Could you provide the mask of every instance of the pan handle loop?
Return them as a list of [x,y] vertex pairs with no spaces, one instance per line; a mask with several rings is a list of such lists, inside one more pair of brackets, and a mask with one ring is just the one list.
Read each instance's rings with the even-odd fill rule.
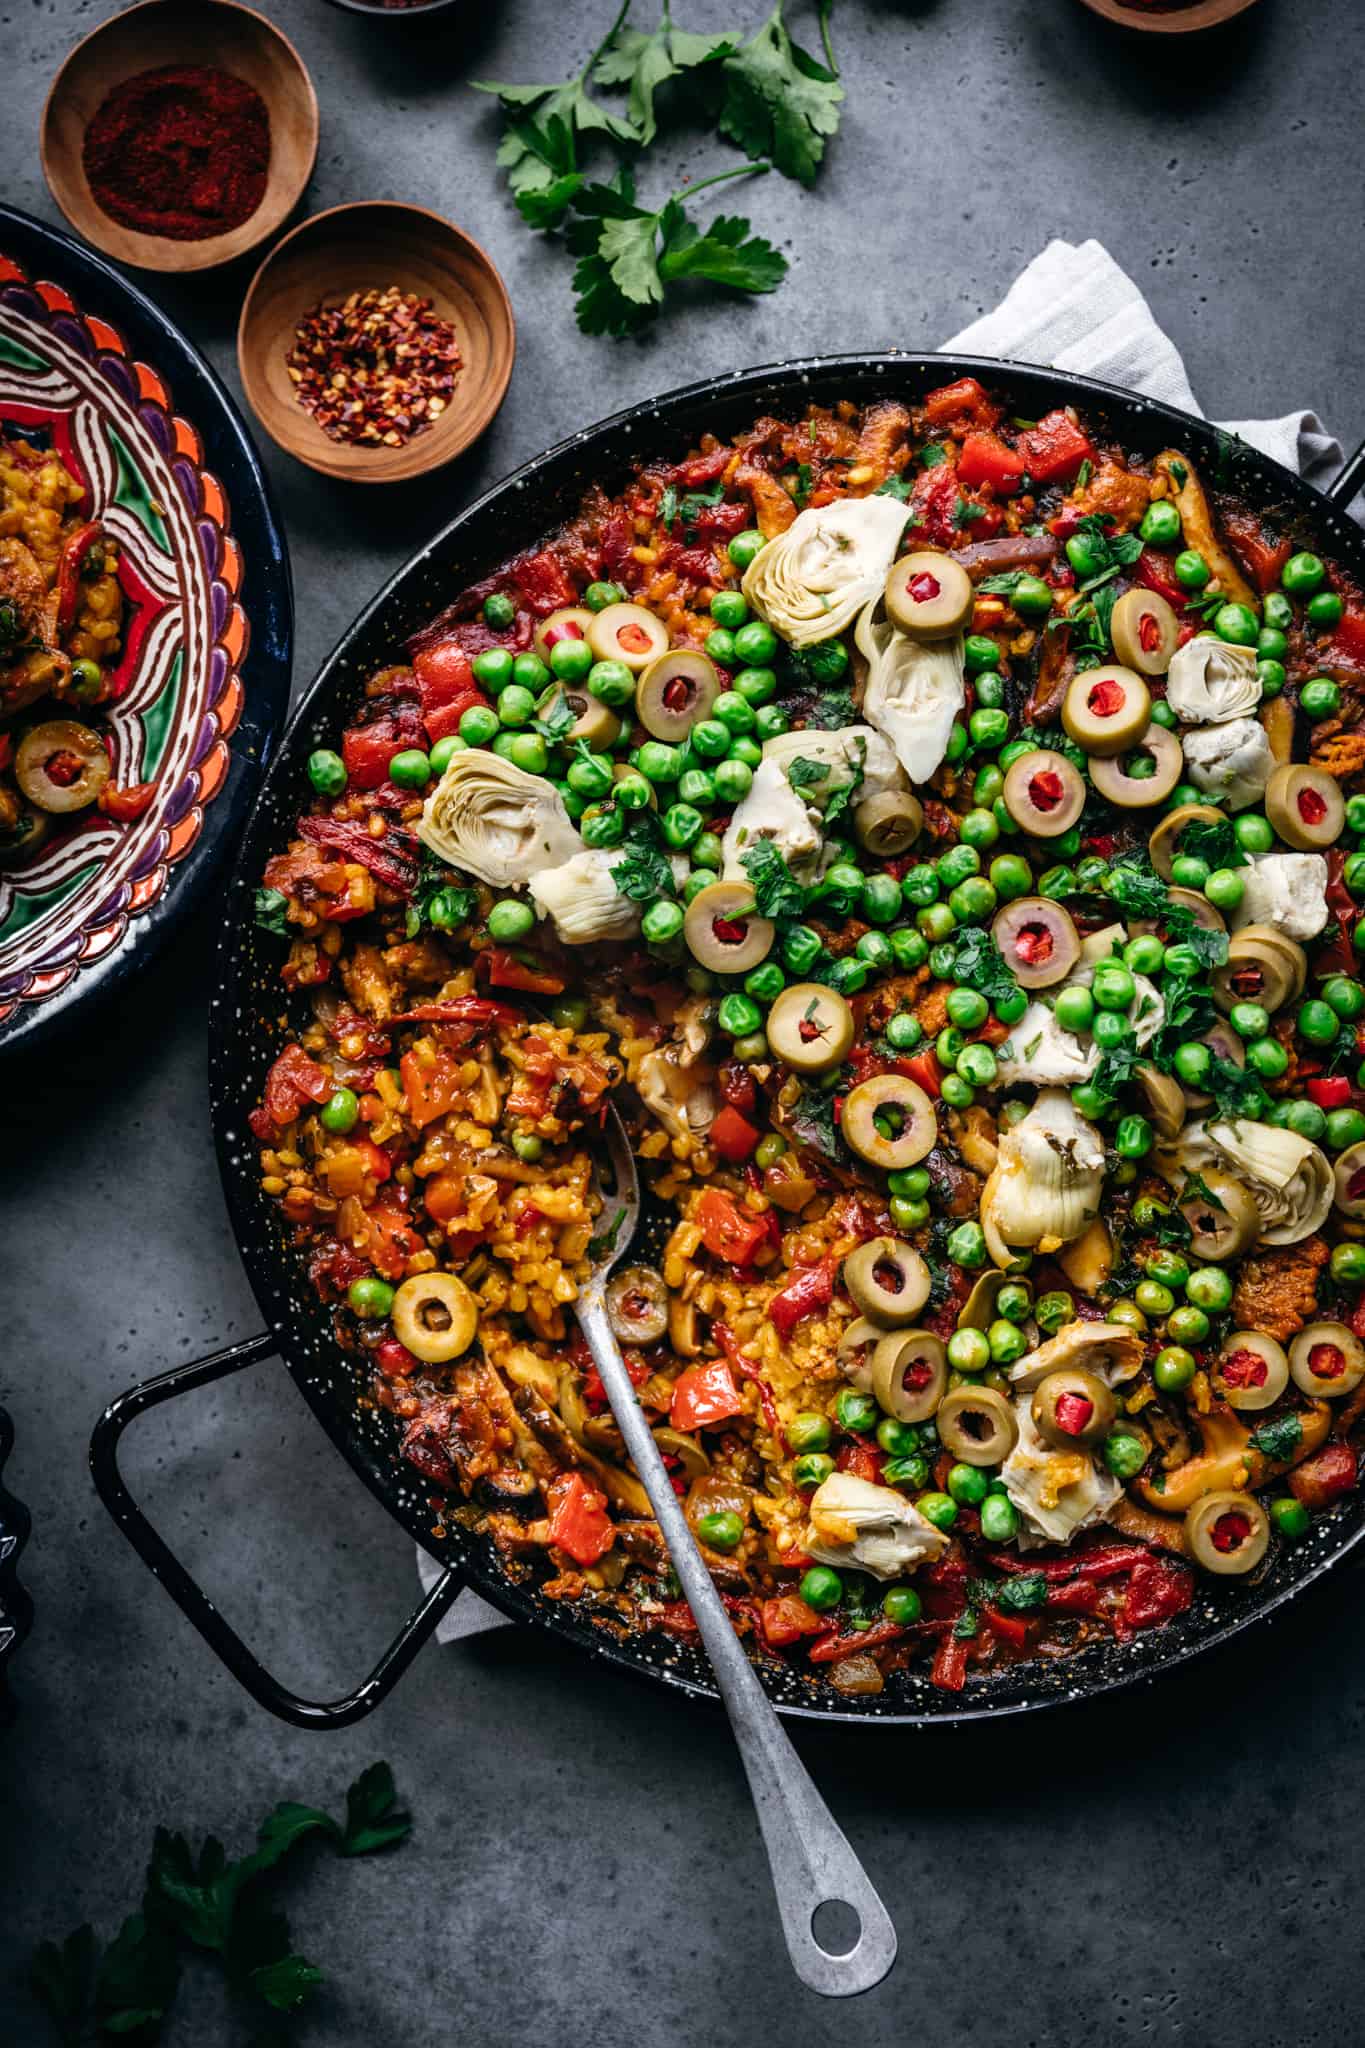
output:
[[449,1566],[432,1590],[409,1617],[365,1680],[349,1694],[329,1702],[310,1701],[288,1690],[265,1669],[166,1544],[133,1498],[118,1466],[119,1441],[129,1425],[152,1408],[252,1366],[277,1350],[272,1333],[264,1332],[197,1361],[173,1368],[124,1392],[108,1406],[92,1433],[90,1459],[95,1485],[106,1508],[145,1563],[199,1633],[258,1704],[286,1722],[301,1728],[334,1730],[355,1724],[381,1703],[407,1669],[463,1586],[460,1568]]
[[1365,440],[1353,452],[1335,478],[1325,488],[1325,495],[1342,510],[1346,510],[1365,486]]

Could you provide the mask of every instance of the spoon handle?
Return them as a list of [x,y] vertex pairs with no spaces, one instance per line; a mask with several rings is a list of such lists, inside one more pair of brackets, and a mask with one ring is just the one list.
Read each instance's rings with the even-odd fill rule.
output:
[[[652,1433],[639,1406],[605,1307],[600,1280],[589,1283],[577,1305],[578,1320],[636,1470],[648,1496],[707,1651],[747,1775],[767,1854],[788,1949],[797,1976],[813,1991],[833,1998],[869,1990],[883,1979],[895,1961],[898,1941],[891,1918],[788,1738],[736,1633],[693,1537]],[[833,1955],[818,1944],[812,1922],[818,1906],[842,1903],[853,1910],[860,1931],[847,1953]]]

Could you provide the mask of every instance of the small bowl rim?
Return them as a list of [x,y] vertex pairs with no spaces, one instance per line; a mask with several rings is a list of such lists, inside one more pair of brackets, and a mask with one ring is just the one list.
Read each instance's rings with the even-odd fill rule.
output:
[[1137,33],[1186,34],[1222,25],[1233,20],[1256,4],[1258,0],[1185,0],[1184,6],[1159,14],[1147,14],[1123,0],[1081,0],[1081,4],[1093,13],[1117,26]]
[[380,0],[326,0],[326,4],[331,5],[339,11],[349,12],[361,17],[376,19],[409,21],[418,20],[445,12],[459,4],[459,0],[423,0],[409,7],[395,7],[382,5]]
[[[237,365],[244,395],[259,426],[282,452],[315,471],[340,481],[379,485],[410,483],[455,461],[487,431],[505,399],[515,362],[517,342],[516,320],[505,280],[489,253],[466,229],[430,208],[405,200],[375,198],[344,201],[310,216],[281,237],[262,258],[244,295],[236,336]],[[315,457],[285,443],[275,433],[257,403],[254,358],[247,349],[247,335],[260,285],[268,272],[300,238],[337,216],[380,208],[430,222],[470,250],[492,280],[506,323],[510,346],[503,376],[484,383],[484,398],[470,431],[449,448],[404,475],[381,475],[341,453],[354,444],[333,443],[323,434],[324,447]],[[413,436],[414,443],[428,437]]]
[[[133,4],[99,22],[70,49],[52,78],[41,112],[39,127],[40,160],[46,187],[72,231],[111,260],[164,275],[186,274],[212,269],[252,253],[281,228],[300,201],[315,171],[319,144],[320,114],[318,97],[309,69],[293,40],[263,12],[241,0],[207,0],[210,7],[249,18],[284,50],[300,83],[308,118],[309,144],[306,165],[278,218],[267,217],[266,203],[271,191],[270,175],[260,207],[239,226],[223,234],[195,240],[175,241],[134,230],[93,206],[94,221],[87,225],[70,212],[53,171],[51,129],[58,97],[73,65],[94,41],[113,34],[132,17],[155,8],[203,8],[206,0],[135,0]],[[177,253],[173,259],[149,253],[153,245],[166,245]],[[138,254],[129,254],[121,244],[124,238],[142,246]],[[247,240],[237,241],[264,215],[264,223]],[[109,219],[109,237],[98,231],[101,220]]]

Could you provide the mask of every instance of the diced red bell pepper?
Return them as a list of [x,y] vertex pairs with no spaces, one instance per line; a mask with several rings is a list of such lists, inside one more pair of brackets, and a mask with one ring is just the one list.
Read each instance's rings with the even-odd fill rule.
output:
[[565,986],[563,978],[545,965],[534,963],[502,948],[493,947],[484,951],[479,957],[491,986],[541,994],[561,994]]
[[1349,1078],[1344,1075],[1314,1077],[1306,1082],[1305,1091],[1313,1103],[1319,1108],[1326,1111],[1347,1106],[1351,1100],[1352,1090]]
[[1179,584],[1174,575],[1173,567],[1174,557],[1151,548],[1144,547],[1133,570],[1136,582],[1162,596],[1179,612],[1187,603],[1189,594]]
[[731,1163],[739,1163],[753,1156],[761,1134],[739,1111],[727,1105],[717,1114],[711,1127],[710,1138],[711,1147],[721,1158]]
[[1019,445],[1029,473],[1037,483],[1046,484],[1073,477],[1085,460],[1094,460],[1096,451],[1085,433],[1064,410],[1056,410],[1042,417],[1035,426],[1022,434]]
[[278,1130],[294,1120],[305,1101],[322,1102],[332,1093],[332,1084],[324,1070],[313,1061],[296,1042],[283,1049],[270,1068],[263,1093],[262,1110]]
[[553,1481],[545,1491],[550,1504],[549,1533],[551,1542],[585,1568],[595,1564],[615,1543],[615,1529],[607,1512],[605,1496],[594,1488],[581,1472],[570,1472]]
[[695,1220],[701,1230],[703,1244],[714,1257],[734,1266],[745,1266],[751,1263],[755,1252],[767,1237],[768,1229],[763,1217],[749,1214],[739,1208],[734,1199],[719,1190],[708,1190],[702,1197],[695,1212]]
[[808,1654],[810,1663],[822,1664],[838,1662],[852,1655],[867,1652],[900,1640],[906,1634],[903,1626],[888,1620],[876,1623],[864,1630],[851,1630],[841,1634],[831,1634],[813,1645]]
[[1348,604],[1329,644],[1333,656],[1365,667],[1365,609],[1357,604]]
[[840,1448],[836,1458],[837,1469],[874,1484],[881,1480],[884,1462],[883,1456],[871,1445],[862,1439],[855,1439]]
[[350,728],[342,736],[342,754],[350,786],[360,790],[376,789],[388,779],[388,766],[394,755],[403,750],[407,742],[398,737],[387,722],[381,721],[371,726]]
[[930,1681],[937,1688],[954,1692],[962,1691],[965,1683],[968,1647],[968,1641],[949,1632],[940,1641],[930,1667]]
[[122,787],[107,783],[101,791],[96,803],[101,812],[119,822],[128,822],[140,816],[148,809],[155,795],[155,783],[147,782]]
[[433,747],[446,737],[458,735],[460,722],[467,710],[486,705],[488,701],[483,692],[474,688],[444,703],[423,710],[422,724],[428,746]]
[[422,648],[414,655],[412,663],[413,674],[419,688],[424,713],[476,689],[469,652],[455,639],[442,639]]
[[895,1066],[897,1072],[914,1081],[930,1096],[937,1099],[941,1093],[942,1068],[934,1051],[930,1049],[922,1053],[897,1059]]
[[1100,1586],[1093,1580],[1077,1579],[1069,1583],[1049,1586],[1045,1603],[1050,1611],[1068,1614],[1089,1616],[1098,1612],[1102,1596]]
[[1006,1613],[988,1604],[981,1608],[982,1619],[998,1639],[1019,1650],[1027,1648],[1029,1640],[1029,1624],[1025,1616]]
[[933,426],[943,426],[955,421],[966,419],[982,424],[992,425],[999,416],[999,409],[990,399],[979,381],[972,377],[966,377],[927,393],[922,404],[926,421]]
[[837,1269],[835,1260],[829,1257],[800,1271],[768,1304],[768,1318],[783,1337],[789,1336],[800,1321],[829,1305],[832,1300]]
[[400,1071],[411,1120],[421,1127],[448,1113],[460,1093],[460,1067],[447,1053],[439,1052],[430,1060],[421,1058],[416,1051],[409,1051],[400,1060]]
[[729,1364],[722,1360],[690,1368],[679,1376],[674,1386],[670,1410],[670,1421],[674,1428],[689,1431],[729,1420],[742,1411],[742,1402]]
[[957,469],[946,461],[920,473],[914,485],[909,505],[908,527],[914,534],[942,547],[947,547],[959,542],[962,537],[957,528],[956,515],[959,487]]
[[757,1086],[749,1070],[739,1062],[731,1060],[721,1064],[718,1077],[720,1089],[725,1103],[748,1119],[752,1119],[757,1105]]
[[468,995],[442,1001],[420,1004],[394,1018],[394,1024],[425,1023],[474,1026],[485,1030],[495,1025],[514,1025],[523,1021],[521,1012],[511,1006],[486,998]]
[[396,1281],[402,1278],[408,1261],[422,1248],[422,1242],[397,1191],[390,1187],[364,1210],[366,1235],[364,1248],[374,1269],[386,1280]]
[[1185,1568],[1150,1556],[1134,1568],[1125,1597],[1124,1618],[1131,1627],[1138,1628],[1163,1624],[1192,1605],[1194,1583],[1192,1574]]
[[519,593],[530,610],[542,618],[554,610],[574,606],[578,593],[557,553],[551,548],[545,548],[517,560],[512,566],[512,573]]
[[419,1370],[421,1361],[396,1338],[387,1336],[376,1348],[373,1354],[377,1368],[386,1378],[407,1378]]
[[1291,1492],[1306,1507],[1313,1510],[1321,1509],[1356,1489],[1357,1481],[1357,1462],[1355,1450],[1347,1443],[1335,1442],[1326,1445],[1290,1473],[1288,1482]]
[[1002,496],[1016,492],[1029,466],[1022,456],[994,433],[974,432],[968,435],[962,445],[957,471],[958,481],[970,487],[990,485]]
[[806,1636],[820,1634],[826,1625],[822,1617],[809,1607],[805,1601],[796,1595],[783,1595],[760,1602],[760,1623],[765,1640],[773,1648],[786,1647]]
[[361,1152],[365,1160],[367,1173],[378,1183],[386,1182],[392,1175],[393,1163],[387,1153],[369,1137],[359,1137],[353,1140],[355,1148]]

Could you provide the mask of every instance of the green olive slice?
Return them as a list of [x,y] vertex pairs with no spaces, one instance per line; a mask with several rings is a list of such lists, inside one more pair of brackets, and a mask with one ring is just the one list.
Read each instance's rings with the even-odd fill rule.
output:
[[884,1412],[903,1422],[916,1423],[927,1420],[935,1413],[946,1391],[947,1373],[945,1342],[932,1333],[923,1329],[888,1333],[876,1346],[872,1356],[872,1390]]
[[1145,675],[1163,675],[1178,645],[1179,624],[1174,610],[1167,600],[1155,592],[1134,588],[1122,595],[1114,605],[1110,623],[1110,639],[1120,662]]
[[947,1392],[934,1416],[939,1435],[946,1450],[960,1461],[977,1467],[1002,1464],[1018,1441],[1018,1422],[1008,1401],[995,1388],[962,1385]]
[[1057,1448],[1093,1447],[1104,1439],[1115,1418],[1117,1401],[1101,1377],[1085,1368],[1060,1368],[1047,1374],[1032,1392],[1031,1413],[1034,1425],[1045,1441]]
[[1290,1374],[1300,1391],[1313,1398],[1337,1399],[1353,1391],[1365,1375],[1365,1347],[1348,1327],[1338,1322],[1324,1321],[1308,1325],[1292,1340],[1288,1355]]
[[1175,733],[1150,722],[1145,731],[1131,746],[1112,756],[1093,756],[1090,765],[1091,781],[1105,798],[1119,807],[1136,809],[1164,802],[1180,781],[1184,767],[1183,748]]
[[[638,776],[638,770],[632,768],[627,760],[617,760],[612,765],[613,784],[629,777],[633,783]],[[650,783],[647,807],[656,812],[659,808],[658,785]]]
[[918,550],[893,563],[885,583],[885,609],[890,620],[905,633],[920,640],[944,639],[956,633],[971,617],[974,605],[974,589],[967,571],[946,554]]
[[1039,748],[1015,760],[1006,773],[1002,797],[1011,816],[1022,829],[1038,837],[1051,838],[1068,831],[1079,819],[1085,803],[1086,783],[1071,761],[1059,753]]
[[937,1144],[937,1123],[932,1100],[917,1083],[905,1076],[890,1073],[868,1079],[852,1089],[844,1101],[840,1130],[852,1151],[862,1160],[887,1172],[903,1170],[918,1164]]
[[1210,1375],[1214,1393],[1236,1411],[1255,1412],[1272,1406],[1284,1392],[1289,1380],[1289,1362],[1283,1346],[1274,1339],[1259,1332],[1239,1330],[1231,1332],[1224,1341]]
[[1240,1001],[1255,1001],[1273,1012],[1299,996],[1307,979],[1307,959],[1300,945],[1267,925],[1246,925],[1230,939],[1228,959],[1210,974],[1210,987],[1216,1005],[1227,1013]]
[[1000,1291],[1006,1284],[1018,1284],[997,1267],[981,1274],[973,1285],[965,1303],[958,1316],[958,1327],[985,1330],[997,1319],[996,1305]]
[[700,890],[685,910],[684,935],[689,949],[700,964],[710,970],[733,974],[746,974],[765,959],[771,949],[776,931],[772,922],[755,914],[753,889],[748,883],[717,881]]
[[597,660],[618,659],[635,673],[641,673],[668,650],[668,633],[661,621],[644,607],[630,603],[616,603],[591,616],[586,632],[590,648]]
[[1061,714],[1063,726],[1070,736],[1091,755],[1115,755],[1131,747],[1146,731],[1150,720],[1151,696],[1141,676],[1125,666],[1111,664],[1082,672],[1073,679],[1065,693]]
[[50,813],[62,814],[77,811],[95,802],[110,778],[110,760],[99,734],[75,720],[48,721],[31,729],[19,743],[14,758],[14,773],[20,789],[30,802]]
[[1336,1159],[1334,1168],[1335,1186],[1335,1204],[1340,1213],[1351,1218],[1365,1217],[1365,1140],[1343,1150]]
[[1196,822],[1219,826],[1226,822],[1223,812],[1211,806],[1199,804],[1184,804],[1167,813],[1154,829],[1149,838],[1149,855],[1152,865],[1163,880],[1169,883],[1172,878],[1172,864],[1179,851],[1181,837],[1187,828]]
[[855,1029],[853,1014],[847,1001],[836,992],[814,982],[791,985],[779,994],[770,1008],[765,1026],[771,1051],[795,1072],[816,1074],[840,1065],[852,1045]]
[[1157,1138],[1164,1142],[1172,1142],[1178,1137],[1185,1120],[1187,1106],[1183,1089],[1178,1081],[1162,1072],[1148,1061],[1134,1069],[1134,1078],[1144,1094]]
[[1245,1184],[1221,1168],[1210,1166],[1200,1170],[1199,1185],[1177,1203],[1191,1230],[1191,1251],[1199,1260],[1223,1262],[1243,1255],[1257,1239],[1260,1231],[1260,1216],[1254,1198]]
[[886,1329],[896,1329],[911,1325],[929,1297],[933,1280],[924,1258],[908,1244],[885,1235],[862,1244],[843,1260],[842,1279],[853,1301],[866,1317]]
[[48,814],[37,807],[24,810],[12,831],[0,834],[0,867],[15,865],[39,847],[49,834],[51,827]]
[[999,909],[991,926],[991,934],[1004,962],[1022,989],[1045,988],[1066,978],[1081,958],[1081,941],[1070,913],[1061,904],[1039,897],[1021,897]]
[[463,1354],[472,1342],[477,1329],[479,1312],[476,1298],[459,1278],[449,1273],[430,1271],[404,1279],[395,1292],[391,1312],[394,1334],[405,1347],[425,1363],[447,1363]]
[[536,625],[533,635],[533,650],[548,664],[551,647],[560,639],[585,639],[595,614],[585,607],[562,607],[550,613]]
[[1221,1488],[1203,1495],[1190,1507],[1185,1518],[1185,1532],[1190,1553],[1204,1569],[1218,1576],[1234,1576],[1248,1573],[1262,1560],[1269,1542],[1269,1521],[1259,1502],[1249,1493]]
[[658,1342],[666,1333],[668,1318],[668,1293],[660,1274],[649,1266],[634,1265],[619,1269],[608,1284],[605,1297],[609,1320],[615,1333],[623,1344],[648,1345]]
[[837,1356],[840,1368],[848,1380],[862,1392],[872,1391],[873,1353],[886,1334],[886,1329],[865,1316],[859,1316],[846,1326],[839,1342]]
[[635,709],[641,722],[652,737],[670,743],[683,743],[696,723],[708,717],[722,686],[714,664],[704,652],[680,649],[670,651],[649,663],[637,686]]
[[652,1432],[656,1445],[665,1455],[678,1458],[689,1481],[705,1476],[710,1470],[710,1458],[696,1436],[675,1429],[669,1424],[654,1426]]
[[1302,763],[1286,763],[1272,770],[1264,794],[1265,816],[1286,844],[1301,851],[1322,850],[1336,843],[1345,826],[1345,802],[1337,779],[1324,771]]
[[573,717],[575,723],[562,735],[566,745],[582,738],[595,753],[610,751],[620,733],[621,721],[608,707],[584,689],[557,683],[545,691],[537,703],[537,713],[543,719],[552,719],[563,705]]
[[922,828],[923,812],[920,800],[908,791],[888,791],[865,799],[856,806],[853,815],[855,836],[866,851],[881,857],[893,857],[905,851],[918,836]]

